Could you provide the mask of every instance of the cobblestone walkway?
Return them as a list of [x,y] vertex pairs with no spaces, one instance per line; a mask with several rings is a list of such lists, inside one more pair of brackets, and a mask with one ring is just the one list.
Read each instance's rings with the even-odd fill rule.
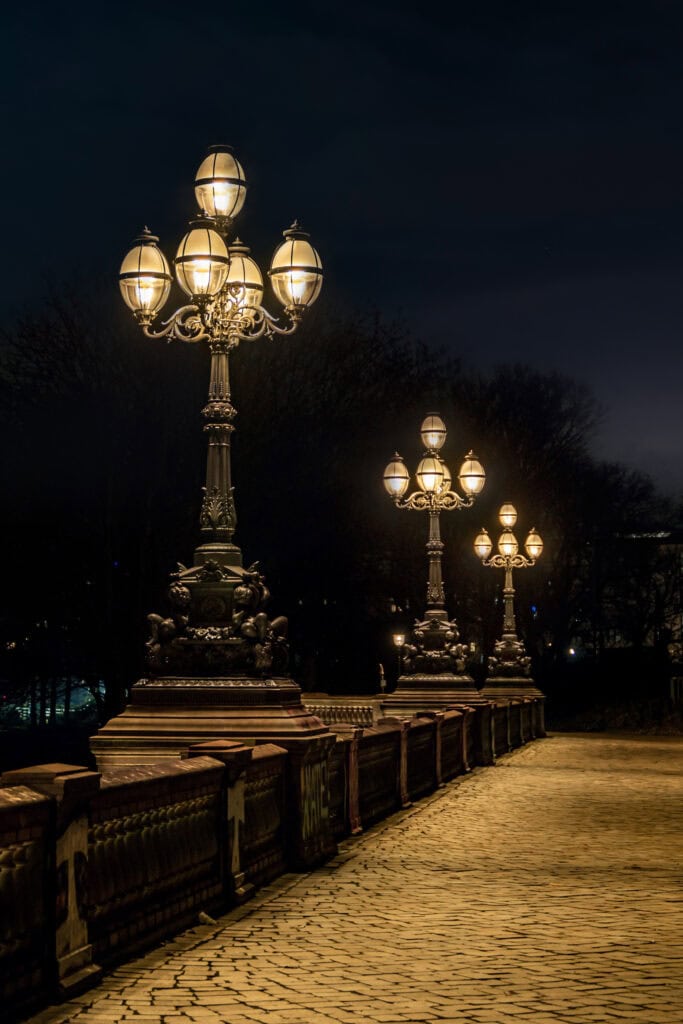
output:
[[98,989],[33,1019],[40,1024],[114,1022],[141,1024],[345,1024],[431,1021],[484,1024],[645,1022],[649,1024],[681,1024],[683,1017],[683,919],[682,907],[683,738],[561,734],[539,741],[454,784],[357,839],[344,842],[335,861],[309,876],[288,875],[215,925],[200,926],[109,976]]

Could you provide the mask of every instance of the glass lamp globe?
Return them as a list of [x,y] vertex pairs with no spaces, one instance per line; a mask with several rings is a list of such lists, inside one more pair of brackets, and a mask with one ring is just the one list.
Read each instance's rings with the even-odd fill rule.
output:
[[190,226],[190,230],[181,241],[174,260],[176,276],[180,287],[190,296],[194,298],[213,296],[219,292],[228,276],[229,262],[228,252],[224,242],[220,235],[204,221],[194,221]]
[[397,452],[393,460],[385,467],[383,478],[384,486],[388,494],[393,498],[401,498],[409,486],[409,473],[401,456]]
[[134,245],[124,258],[119,273],[119,287],[125,303],[137,316],[151,319],[165,303],[170,293],[172,278],[168,262],[157,244],[159,239],[146,228],[134,241]]
[[442,486],[444,477],[443,463],[436,456],[426,456],[420,462],[417,469],[416,474],[418,485],[424,493],[433,493],[438,494]]
[[482,490],[485,483],[485,472],[483,467],[472,451],[470,451],[461,465],[458,477],[460,485],[464,492],[469,496],[477,496]]
[[529,557],[534,560],[539,558],[543,550],[543,542],[541,537],[536,531],[534,526],[529,533],[525,542],[525,549]]
[[323,274],[320,256],[308,240],[310,236],[295,223],[283,233],[285,241],[279,245],[273,256],[269,275],[273,289],[278,300],[287,308],[305,308],[313,304],[319,295],[322,286]]
[[492,543],[488,531],[483,527],[481,531],[476,537],[474,543],[474,548],[477,555],[483,560],[484,560],[490,556],[492,549]]
[[246,180],[243,168],[235,156],[231,147],[222,145],[209,147],[209,152],[198,168],[195,178],[195,195],[200,210],[208,216],[220,220],[229,221],[236,217],[243,205],[246,197]]
[[250,249],[239,240],[235,238],[235,242],[228,248],[230,260],[227,278],[227,286],[235,289],[234,300],[239,309],[244,312],[257,310],[261,306],[263,295],[263,278],[259,267],[250,255]]
[[432,413],[425,418],[421,426],[421,438],[424,445],[427,449],[433,450],[437,450],[441,449],[446,439],[447,433],[444,421],[439,414]]
[[515,507],[510,503],[504,503],[499,510],[499,521],[502,526],[510,530],[515,524],[517,520],[517,513]]
[[514,535],[511,530],[504,530],[498,541],[498,550],[501,555],[505,557],[510,557],[516,555],[518,552],[518,543]]
[[395,633],[392,638],[395,646],[401,648],[405,643],[405,634],[399,633]]

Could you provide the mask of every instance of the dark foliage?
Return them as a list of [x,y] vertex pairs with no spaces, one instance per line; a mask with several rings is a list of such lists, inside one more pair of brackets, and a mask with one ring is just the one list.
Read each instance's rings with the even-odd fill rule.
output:
[[[672,573],[663,571],[661,544],[636,543],[635,536],[671,515],[646,478],[619,467],[596,464],[588,450],[599,412],[589,392],[571,380],[513,364],[487,377],[464,370],[458,362],[405,336],[400,327],[371,316],[339,317],[321,305],[293,338],[243,344],[232,361],[233,401],[239,412],[233,450],[239,541],[247,565],[258,558],[273,595],[272,612],[289,615],[295,677],[306,688],[342,692],[375,691],[381,661],[391,677],[396,667],[390,640],[392,624],[408,626],[423,609],[425,516],[396,511],[382,490],[382,469],[397,446],[412,469],[420,456],[419,425],[426,412],[438,408],[450,428],[444,455],[455,475],[464,453],[474,447],[487,469],[487,486],[474,511],[443,515],[447,598],[465,637],[487,652],[501,629],[500,573],[481,568],[472,551],[472,539],[483,523],[495,534],[499,504],[510,499],[520,510],[520,538],[536,525],[547,543],[542,562],[533,571],[517,573],[519,624],[547,685],[560,670],[569,640],[578,636],[595,657],[616,629],[634,646],[657,634]],[[35,724],[49,718],[64,678],[89,681],[104,717],[118,708],[140,670],[146,612],[158,607],[168,573],[178,561],[189,564],[194,546],[205,457],[199,415],[205,396],[209,360],[204,346],[148,342],[112,300],[89,307],[63,294],[5,332],[0,357],[0,381],[7,599],[2,610],[2,666],[5,696],[32,692]],[[107,683],[104,703],[97,688],[99,679]]]

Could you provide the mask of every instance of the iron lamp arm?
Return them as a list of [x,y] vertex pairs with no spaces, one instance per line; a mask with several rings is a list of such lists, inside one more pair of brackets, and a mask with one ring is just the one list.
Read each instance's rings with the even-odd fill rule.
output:
[[506,569],[517,569],[534,566],[537,560],[528,558],[521,554],[507,556],[496,553],[481,561],[483,565]]
[[475,495],[468,495],[465,499],[452,490],[438,494],[430,492],[417,491],[405,497],[394,497],[394,503],[398,508],[421,511],[426,510],[437,512],[471,507],[474,503]]

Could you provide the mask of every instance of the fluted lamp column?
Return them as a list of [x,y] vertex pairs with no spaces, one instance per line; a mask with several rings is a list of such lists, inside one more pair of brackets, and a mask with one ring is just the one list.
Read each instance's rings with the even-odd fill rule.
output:
[[438,709],[463,700],[476,701],[480,695],[465,668],[469,647],[462,642],[456,620],[450,620],[446,607],[442,570],[443,543],[440,526],[441,512],[470,508],[485,485],[485,469],[471,450],[465,457],[457,474],[460,491],[454,490],[451,473],[441,454],[447,435],[445,423],[439,413],[431,413],[423,421],[420,432],[424,450],[415,473],[417,489],[409,494],[410,474],[401,456],[397,452],[384,470],[384,486],[397,508],[424,512],[428,514],[426,607],[423,620],[417,620],[401,645],[401,670],[396,690],[385,700],[386,710],[391,712]]

